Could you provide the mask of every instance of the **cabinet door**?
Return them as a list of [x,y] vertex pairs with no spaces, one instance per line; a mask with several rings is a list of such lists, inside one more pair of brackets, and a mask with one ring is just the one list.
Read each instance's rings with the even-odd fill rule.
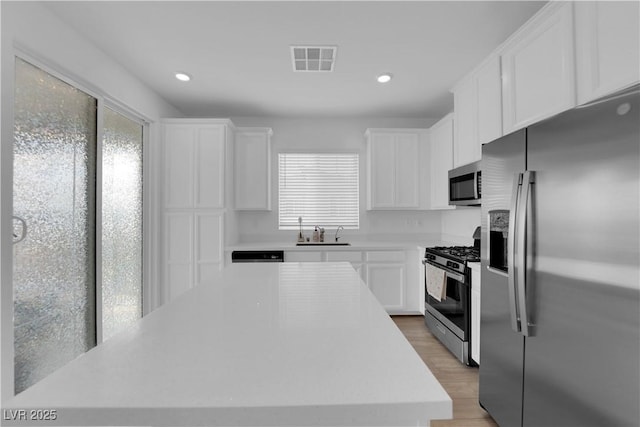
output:
[[430,205],[431,209],[450,209],[454,207],[448,204],[448,171],[453,168],[453,128],[454,124],[453,117],[450,113],[437,123],[431,129],[430,141],[431,149],[431,177],[430,181],[431,189],[431,201]]
[[385,208],[393,208],[395,205],[395,187],[396,183],[395,170],[396,158],[395,139],[393,134],[389,133],[372,133],[369,138],[368,155],[369,160],[368,165],[369,188],[368,209]]
[[170,208],[184,208],[193,206],[194,182],[194,175],[193,175],[195,155],[194,151],[195,131],[192,127],[175,125],[165,125],[164,130],[164,168],[163,172],[164,184],[164,206]]
[[453,167],[457,167],[480,159],[481,155],[481,151],[478,146],[476,123],[477,125],[477,102],[476,98],[477,94],[476,89],[475,79],[471,78],[457,86],[454,94],[455,126],[455,132],[453,158]]
[[578,103],[582,104],[613,92],[640,81],[640,3],[635,1],[625,2],[597,1],[599,2],[576,2],[575,6],[576,20],[576,46],[578,93]]
[[224,207],[225,140],[225,126],[175,125],[165,125],[164,142],[164,207],[169,208],[213,208],[218,209]]
[[163,279],[164,295],[165,302],[168,302],[183,292],[191,288],[193,283],[193,269],[194,227],[193,215],[188,212],[182,212],[178,213],[169,213],[164,216],[164,247],[163,251],[164,265],[164,275]]
[[419,167],[419,136],[414,133],[409,133],[405,134],[398,134],[395,138],[395,199],[394,206],[398,208],[419,208],[419,190],[420,186]]
[[258,130],[247,130],[237,129],[235,137],[235,209],[240,210],[271,210],[271,168],[270,129]]
[[480,152],[477,154],[478,160],[481,157],[481,145],[491,141],[502,136],[502,87],[500,57],[495,55],[478,70],[476,75],[477,101],[477,148]]
[[196,285],[210,280],[215,273],[220,270],[223,264],[223,214],[219,212],[211,213],[203,213],[195,213],[195,256],[194,261]]
[[539,15],[517,34],[506,46],[502,56],[502,62],[504,79],[503,94],[503,122],[505,134],[528,125],[575,106],[575,83],[573,33],[573,2],[557,2],[543,14]]
[[224,207],[224,188],[225,166],[225,128],[221,126],[201,127],[196,129],[196,157],[195,161],[196,167],[194,171],[194,182],[196,195],[195,202],[195,207],[200,208],[209,208],[220,209]]
[[405,264],[367,264],[367,284],[385,310],[392,312],[400,312],[404,310],[405,304],[405,297],[404,293],[405,283]]

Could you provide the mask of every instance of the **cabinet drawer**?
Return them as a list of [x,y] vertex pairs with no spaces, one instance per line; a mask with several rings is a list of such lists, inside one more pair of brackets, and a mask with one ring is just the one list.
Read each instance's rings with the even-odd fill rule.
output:
[[405,262],[405,255],[404,251],[376,251],[374,252],[367,252],[366,257],[368,262]]
[[362,256],[362,252],[344,251],[328,251],[327,254],[327,261],[339,261],[358,262],[362,262],[363,257]]
[[293,252],[285,252],[285,262],[322,262],[322,252],[310,251],[297,251]]
[[465,351],[464,346],[460,340],[449,330],[443,326],[428,312],[425,315],[425,322],[432,334],[438,338],[459,360],[466,359],[468,356]]

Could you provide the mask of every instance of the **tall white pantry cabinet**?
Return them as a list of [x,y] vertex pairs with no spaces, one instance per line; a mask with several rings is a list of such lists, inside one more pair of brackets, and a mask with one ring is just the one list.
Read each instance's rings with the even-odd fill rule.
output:
[[162,234],[161,246],[163,299],[165,303],[188,289],[204,281],[223,266],[225,209],[227,205],[227,167],[232,153],[233,125],[229,120],[211,119],[165,119],[162,124],[162,175],[161,208]]

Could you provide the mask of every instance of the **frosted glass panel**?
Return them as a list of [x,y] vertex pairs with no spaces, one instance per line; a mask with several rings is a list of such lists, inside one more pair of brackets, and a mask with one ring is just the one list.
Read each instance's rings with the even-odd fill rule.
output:
[[104,118],[102,189],[102,322],[103,340],[133,324],[142,314],[142,162],[143,126],[106,107]]
[[24,240],[14,245],[14,271],[15,383],[16,393],[23,390],[95,345],[95,175],[96,153],[96,99],[16,57],[14,168],[13,198],[14,214],[24,219],[28,227],[28,234]]

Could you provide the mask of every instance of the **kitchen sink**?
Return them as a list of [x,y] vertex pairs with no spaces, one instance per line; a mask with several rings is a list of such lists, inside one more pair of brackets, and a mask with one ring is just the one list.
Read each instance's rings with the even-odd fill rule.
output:
[[296,246],[350,246],[351,244],[347,242],[297,242]]

